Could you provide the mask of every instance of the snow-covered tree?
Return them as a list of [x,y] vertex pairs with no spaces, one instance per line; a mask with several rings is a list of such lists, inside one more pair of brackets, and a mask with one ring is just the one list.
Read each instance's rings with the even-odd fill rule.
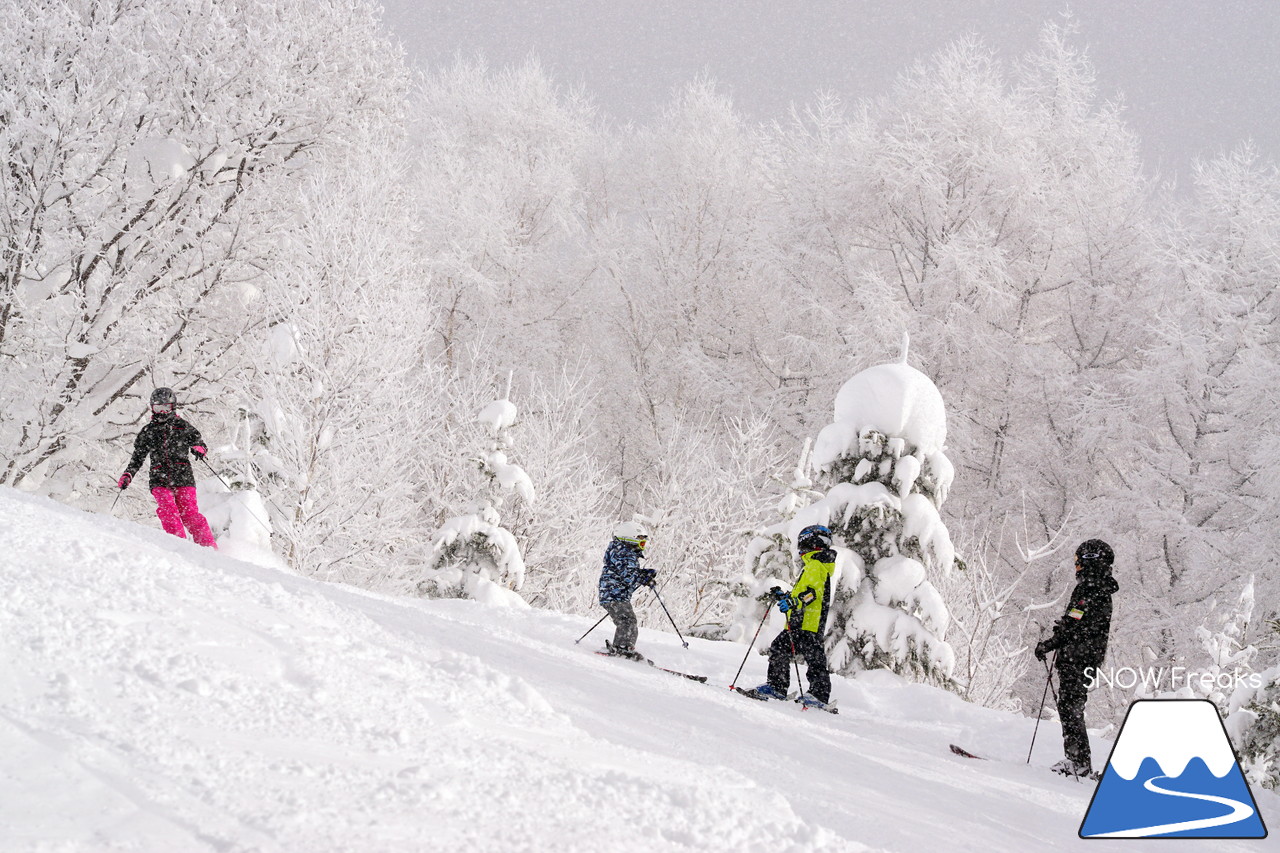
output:
[[606,451],[620,481],[639,485],[625,495],[635,502],[679,431],[699,420],[712,431],[712,440],[733,440],[724,417],[753,418],[767,407],[769,420],[777,422],[778,401],[766,398],[791,342],[776,329],[789,310],[779,304],[777,283],[768,270],[769,247],[761,216],[767,177],[757,157],[758,132],[734,110],[732,102],[709,81],[684,86],[654,125],[621,135],[611,150],[609,178],[593,185],[608,213],[591,216],[595,270],[590,282],[602,296],[598,320],[613,330],[611,335],[590,334],[586,346],[617,380],[604,384],[602,431],[616,445]]
[[830,527],[847,553],[828,623],[828,650],[833,671],[851,674],[865,668],[882,668],[947,683],[954,667],[954,652],[945,640],[950,614],[931,580],[951,572],[956,560],[951,538],[938,513],[951,487],[954,469],[945,453],[946,413],[941,395],[928,377],[906,363],[906,351],[901,361],[865,369],[843,385],[835,400],[835,421],[818,433],[812,459],[825,487],[825,496],[801,510],[789,524],[793,536],[807,524],[822,523]]
[[1249,577],[1236,603],[1220,611],[1215,601],[1205,621],[1194,629],[1202,648],[1202,655],[1189,658],[1188,670],[1195,674],[1177,695],[1208,699],[1217,705],[1224,718],[1224,724],[1250,782],[1272,789],[1280,787],[1280,665],[1276,665],[1275,644],[1280,637],[1265,637],[1280,626],[1266,625],[1261,631],[1256,620],[1254,579]]
[[1226,711],[1231,689],[1225,680],[1253,673],[1252,663],[1259,650],[1249,641],[1249,629],[1254,617],[1254,579],[1250,576],[1235,605],[1220,613],[1212,612],[1194,631],[1209,662],[1205,667],[1194,667],[1197,672],[1209,677],[1196,684],[1199,694],[1218,705],[1220,709]]
[[[1031,655],[1027,637],[1034,615],[1048,612],[1057,613],[1065,590],[1058,590],[1051,600],[1018,606],[1013,597],[1031,574],[1033,565],[1052,557],[1063,547],[1062,531],[1041,545],[1031,546],[1031,525],[1023,515],[1022,532],[1015,535],[1026,569],[1008,581],[982,555],[987,552],[980,541],[967,546],[962,539],[960,551],[976,557],[962,563],[957,556],[958,570],[941,580],[939,588],[948,604],[951,615],[949,642],[956,651],[957,664],[953,675],[962,696],[981,705],[1015,711],[1023,707],[1015,689],[1024,674],[1031,666],[1039,667]],[[983,536],[1004,537],[1004,530],[983,530]],[[1000,525],[1007,526],[1010,520],[1007,516]]]
[[[749,533],[748,520],[759,516],[771,501],[762,473],[780,463],[772,426],[761,417],[745,421],[730,419],[711,429],[705,424],[677,422],[668,430],[661,459],[647,478],[641,497],[650,531],[646,565],[658,571],[658,584],[671,614],[680,625],[701,636],[720,637],[726,630],[735,601],[728,591],[739,582],[741,573],[740,550]],[[657,627],[668,623],[660,605],[640,601],[643,623]]]
[[258,292],[253,305],[270,319],[257,339],[260,356],[239,372],[234,397],[242,414],[228,431],[236,436],[235,449],[218,461],[243,471],[242,482],[267,496],[277,534],[276,550],[292,568],[313,577],[381,589],[393,572],[386,564],[413,554],[434,530],[415,499],[424,460],[449,455],[442,422],[452,398],[449,376],[432,360],[424,329],[430,329],[434,313],[415,298],[419,267],[401,238],[403,148],[392,127],[379,122],[352,135],[344,151],[330,153],[308,171],[294,193],[290,236],[280,239],[277,252],[288,263]]
[[421,594],[433,597],[462,597],[524,605],[523,599],[513,593],[523,586],[525,571],[524,559],[515,536],[503,526],[501,511],[509,496],[515,495],[528,504],[535,500],[533,484],[524,469],[508,460],[508,454],[514,443],[511,431],[518,418],[518,409],[510,400],[510,380],[508,376],[507,394],[484,407],[474,419],[487,431],[488,439],[483,453],[474,460],[484,479],[484,485],[468,513],[449,518],[436,534],[426,564],[426,576],[417,587]]
[[260,318],[243,303],[275,259],[274,235],[289,226],[279,201],[315,151],[342,135],[350,116],[394,108],[401,69],[379,30],[375,7],[359,0],[206,2],[197,10],[185,1],[31,0],[0,5],[0,23],[12,44],[0,55],[0,147],[7,155],[0,177],[0,446],[5,447],[0,482],[73,500],[104,479],[105,444],[133,432],[152,385],[171,385],[188,401],[216,395],[220,377],[235,366]]
[[[1224,722],[1250,782],[1275,790],[1280,790],[1280,619],[1273,619],[1266,622],[1262,630],[1255,633],[1259,662],[1254,673],[1232,693],[1225,709],[1227,715]],[[1239,645],[1238,637],[1233,644]]]
[[[1280,306],[1274,285],[1280,273],[1280,170],[1247,145],[1196,167],[1193,199],[1175,207],[1176,216],[1169,216],[1159,275],[1161,301],[1151,321],[1153,334],[1140,365],[1129,372],[1129,388],[1142,437],[1132,478],[1138,492],[1133,508],[1143,586],[1175,606],[1196,606],[1225,584],[1238,587],[1250,573],[1257,576],[1261,617],[1275,616],[1280,587],[1270,566],[1277,517],[1277,421],[1280,416],[1273,391],[1280,378],[1280,337],[1276,332]],[[1187,653],[1197,642],[1170,617],[1166,626],[1179,653]]]
[[533,606],[574,613],[586,613],[597,609],[597,582],[601,557],[613,519],[610,501],[615,489],[604,473],[605,463],[593,453],[596,432],[593,385],[580,371],[566,368],[561,375],[532,379],[520,391],[519,459],[530,479],[538,485],[536,502],[507,502],[503,508],[503,525],[519,539],[526,569],[521,596]]
[[[1113,410],[1122,390],[1123,368],[1137,362],[1151,292],[1141,284],[1150,259],[1143,205],[1147,197],[1133,139],[1112,105],[1099,100],[1088,59],[1072,47],[1061,27],[1046,27],[1039,48],[1015,67],[1008,66],[975,39],[954,44],[904,74],[892,95],[853,117],[847,130],[810,120],[811,135],[831,154],[836,175],[816,205],[795,197],[788,205],[820,264],[807,252],[789,252],[784,261],[798,279],[811,270],[825,302],[842,307],[829,333],[826,363],[836,363],[851,338],[870,348],[890,346],[894,329],[906,328],[928,358],[926,370],[952,406],[951,443],[967,484],[950,509],[963,524],[979,526],[1027,507],[1039,538],[1048,538],[1069,514],[1081,525],[1107,515],[1092,505],[1094,498],[1125,487],[1111,466],[1117,438],[1103,430],[1099,410]],[[1025,569],[1014,541],[990,540],[985,558],[1004,582]],[[1019,593],[1020,597],[1042,596],[1050,582],[1045,575]]]
[[423,289],[441,312],[432,340],[449,369],[466,369],[467,343],[482,334],[521,370],[551,373],[571,359],[560,359],[565,350],[579,346],[593,292],[585,283],[592,260],[580,251],[580,232],[584,224],[583,175],[598,145],[592,106],[577,92],[559,88],[534,59],[513,68],[489,68],[483,61],[458,63],[427,73],[410,105],[410,133],[414,146],[412,181],[419,224],[411,236],[428,269]]

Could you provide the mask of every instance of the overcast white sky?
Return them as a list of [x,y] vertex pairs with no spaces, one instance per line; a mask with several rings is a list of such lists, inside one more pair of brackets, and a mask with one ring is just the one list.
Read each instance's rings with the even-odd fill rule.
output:
[[[1040,26],[1068,8],[1060,0],[608,0],[383,0],[388,24],[420,67],[450,62],[456,55],[485,56],[492,65],[516,64],[534,52],[557,82],[582,86],[608,117],[645,123],[668,100],[674,88],[703,74],[719,82],[746,116],[761,120],[784,117],[791,102],[803,103],[822,87],[832,89],[849,102],[885,93],[898,73],[955,39],[974,33],[1010,61],[1033,48]],[[1086,47],[1097,71],[1100,90],[1107,97],[1124,96],[1129,124],[1140,137],[1147,167],[1166,176],[1185,175],[1192,158],[1214,154],[1251,137],[1265,156],[1280,160],[1280,0],[1074,0],[1069,6],[1079,26],[1078,42]]]

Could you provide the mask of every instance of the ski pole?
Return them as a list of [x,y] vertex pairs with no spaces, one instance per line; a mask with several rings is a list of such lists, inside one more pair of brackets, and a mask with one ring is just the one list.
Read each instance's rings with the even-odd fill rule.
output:
[[795,666],[797,685],[802,696],[806,691],[801,676],[794,639],[791,629],[790,620],[788,617],[787,628],[787,635],[791,646],[792,654],[792,662]]
[[674,629],[681,641],[684,648],[688,649],[689,643],[685,641],[672,617],[658,593],[656,586],[649,585],[659,603],[666,614]]
[[[1030,764],[1031,757],[1038,732],[1039,723],[1048,694],[1052,678],[1052,667],[1047,664],[1049,671],[1049,676],[1046,681],[1046,686],[1043,694],[1040,708],[1037,714],[1037,719],[1027,758],[1027,764]],[[1057,650],[1055,650],[1053,658],[1056,661]]]
[[1050,678],[1050,692],[1055,700],[1055,704],[1059,703],[1059,700],[1057,692],[1053,687],[1051,683],[1052,670],[1048,662],[1045,661],[1046,670]]
[[[791,628],[790,612],[786,622],[788,638],[792,649],[792,660],[795,667],[797,684],[802,695],[806,692],[801,677],[797,653]],[[804,611],[808,605],[801,603],[799,613],[803,623]]]
[[109,510],[109,515],[114,516],[114,510],[124,490],[119,488],[117,494]]
[[603,616],[581,636],[574,643],[577,644],[589,634],[605,620],[610,615],[607,613]]
[[[200,461],[208,468],[215,478],[227,488],[228,492],[233,492],[230,486],[212,467],[204,457],[200,457]],[[244,506],[245,511],[260,524],[269,535],[273,534],[272,528],[247,506]]]
[[730,686],[730,689],[735,689],[737,676],[739,677],[752,650],[761,630],[771,611],[772,605],[770,604],[764,608],[764,614],[754,635],[738,671],[735,674],[733,681]]

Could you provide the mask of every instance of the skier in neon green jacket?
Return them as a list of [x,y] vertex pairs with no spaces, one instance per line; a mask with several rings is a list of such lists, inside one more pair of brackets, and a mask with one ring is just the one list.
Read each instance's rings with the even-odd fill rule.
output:
[[831,684],[824,644],[824,630],[832,592],[832,576],[835,565],[836,553],[831,548],[831,531],[823,525],[812,525],[801,531],[797,542],[804,569],[789,595],[776,586],[772,591],[780,608],[787,616],[787,628],[774,639],[769,649],[768,682],[750,691],[760,698],[786,698],[790,682],[790,662],[794,655],[802,656],[807,664],[808,691],[800,698],[803,703],[825,706],[830,700]]

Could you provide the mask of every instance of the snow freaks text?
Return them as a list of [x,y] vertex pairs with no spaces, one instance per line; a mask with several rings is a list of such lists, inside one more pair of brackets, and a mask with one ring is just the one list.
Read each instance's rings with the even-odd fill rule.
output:
[[1214,690],[1229,691],[1242,687],[1257,689],[1262,687],[1262,676],[1257,672],[1225,671],[1203,672],[1191,671],[1184,667],[1175,666],[1171,667],[1131,667],[1089,668],[1085,670],[1086,684],[1089,691],[1101,686],[1116,689],[1131,690],[1140,686],[1149,691],[1178,691],[1185,688],[1199,688],[1203,693]]

